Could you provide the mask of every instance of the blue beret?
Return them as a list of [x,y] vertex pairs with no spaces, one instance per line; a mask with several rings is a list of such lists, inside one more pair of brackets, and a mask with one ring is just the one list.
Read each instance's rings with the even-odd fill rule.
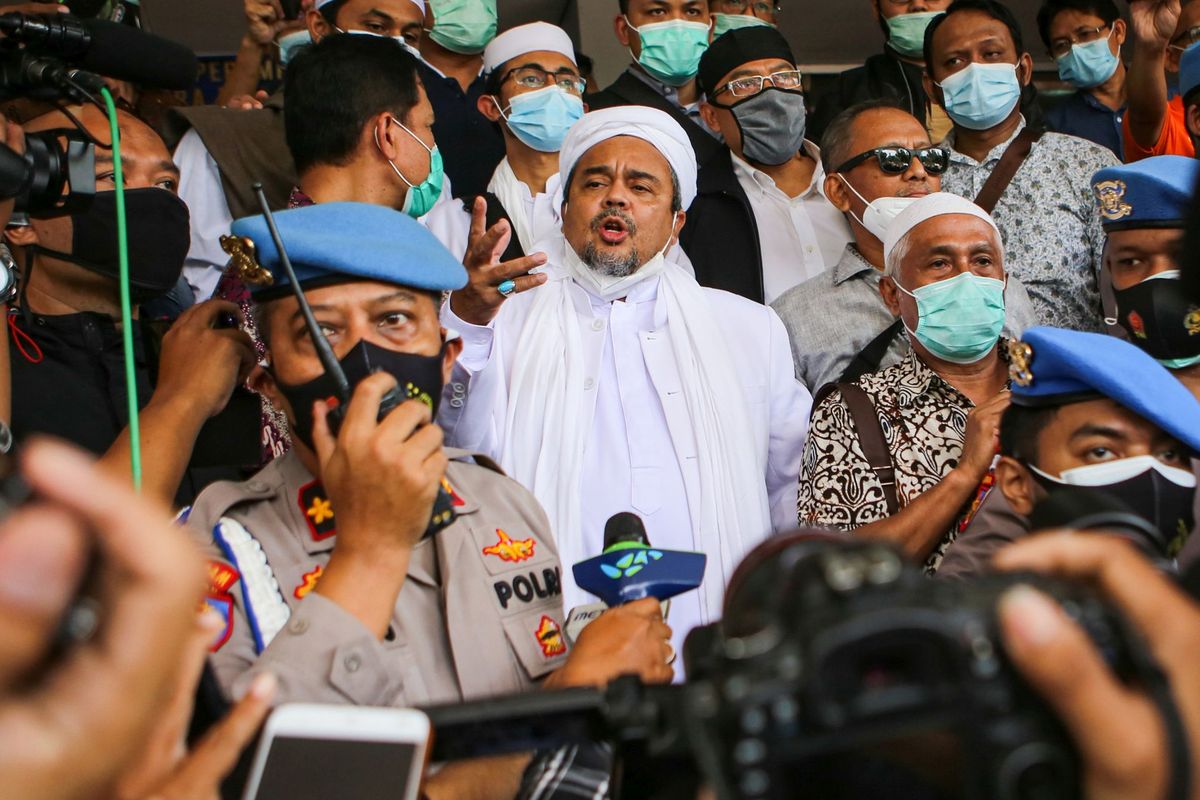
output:
[[1105,396],[1147,420],[1196,451],[1200,453],[1200,403],[1182,383],[1150,356],[1130,343],[1112,336],[1047,327],[1035,327],[1025,331],[1021,340],[1009,343],[1012,402],[1017,405],[1032,407],[1063,405]]
[[1179,86],[1181,95],[1185,100],[1192,90],[1200,86],[1200,43],[1194,43],[1187,48],[1180,57]]
[[1092,187],[1105,230],[1118,230],[1130,228],[1185,228],[1195,186],[1200,176],[1200,160],[1174,155],[1162,155],[1099,170],[1092,176]]
[[[467,282],[466,270],[432,233],[406,214],[380,205],[350,202],[319,204],[281,211],[273,216],[300,285],[309,287],[359,280],[374,280],[422,290],[437,292],[462,288]],[[256,215],[236,220],[232,226],[233,236],[247,238],[254,242],[258,262],[273,273],[274,281],[268,285],[249,285],[253,295],[260,300],[280,296],[291,290],[264,217]]]

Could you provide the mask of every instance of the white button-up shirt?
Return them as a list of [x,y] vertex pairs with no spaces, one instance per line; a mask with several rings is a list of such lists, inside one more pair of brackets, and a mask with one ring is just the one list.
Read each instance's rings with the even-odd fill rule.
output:
[[748,199],[755,218],[761,250],[765,302],[769,304],[785,291],[831,267],[839,261],[846,244],[852,240],[852,234],[843,213],[834,207],[823,194],[824,173],[817,146],[805,139],[802,150],[817,162],[809,186],[794,199],[779,189],[773,178],[736,155],[731,154],[735,174]]
[[[571,295],[579,320],[584,356],[585,419],[590,419],[581,476],[581,540],[564,541],[570,532],[555,531],[561,557],[565,609],[595,601],[575,584],[571,569],[575,561],[602,553],[604,524],[615,512],[632,511],[642,518],[652,545],[671,550],[700,550],[688,497],[700,483],[697,460],[705,455],[672,437],[672,429],[690,425],[686,408],[663,397],[659,388],[671,383],[658,357],[674,358],[658,300],[658,277],[638,283],[624,300],[603,301],[572,281]],[[766,457],[765,487],[775,531],[796,527],[796,484],[812,398],[795,379],[786,332],[771,309],[724,292],[705,290],[716,318],[722,322],[739,374],[732,377],[743,388],[757,441],[750,444]],[[472,325],[459,319],[446,303],[442,312],[443,324],[461,333],[464,345],[438,418],[451,445],[499,457],[505,443],[500,440],[507,407],[506,389],[515,345],[535,289],[512,297],[488,327]],[[688,630],[719,618],[720,609],[706,608],[703,594],[693,591],[672,599],[669,621],[674,633],[672,642],[679,653]],[[721,581],[732,565],[719,564],[720,554],[710,553],[705,581]]]

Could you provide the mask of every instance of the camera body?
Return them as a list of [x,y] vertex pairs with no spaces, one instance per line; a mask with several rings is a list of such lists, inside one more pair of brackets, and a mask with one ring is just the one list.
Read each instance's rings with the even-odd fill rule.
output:
[[1018,582],[1033,585],[1056,599],[1087,632],[1119,675],[1131,674],[1130,631],[1113,611],[1082,587],[1031,575],[985,577],[973,583],[931,581],[888,546],[849,539],[834,542],[818,537],[785,537],[752,554],[732,578],[723,621],[692,632],[685,649],[692,698],[684,707],[685,722],[705,740],[701,746],[718,761],[706,774],[721,798],[779,798],[795,796],[815,763],[833,754],[865,754],[904,769],[953,796],[973,798],[1067,798],[1079,795],[1078,758],[1062,726],[1012,667],[1004,653],[996,611],[1001,594]]

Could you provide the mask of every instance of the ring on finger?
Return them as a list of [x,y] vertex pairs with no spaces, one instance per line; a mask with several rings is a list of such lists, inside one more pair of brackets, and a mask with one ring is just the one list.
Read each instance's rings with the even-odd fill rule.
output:
[[496,288],[497,290],[502,296],[507,297],[514,293],[516,286],[515,281],[511,279],[507,279],[499,284]]

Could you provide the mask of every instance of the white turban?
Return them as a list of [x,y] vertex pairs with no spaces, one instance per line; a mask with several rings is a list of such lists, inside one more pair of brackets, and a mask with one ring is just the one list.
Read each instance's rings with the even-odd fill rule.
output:
[[[425,13],[425,4],[424,0],[411,0],[421,11],[423,16]],[[315,8],[319,9],[333,1],[334,0],[315,0]]]
[[[641,106],[620,106],[589,112],[570,128],[559,153],[559,172],[565,181],[584,154],[594,146],[609,139],[621,136],[631,136],[648,142],[660,152],[673,169],[679,182],[683,208],[688,209],[696,195],[697,165],[695,153],[686,132],[669,114],[653,108]],[[570,188],[564,186],[564,193]]]
[[488,43],[483,54],[483,72],[489,73],[506,62],[525,54],[536,51],[548,51],[560,53],[574,64],[576,63],[573,43],[567,33],[559,27],[549,23],[539,21],[515,27],[505,31]]
[[945,192],[937,192],[922,197],[913,202],[897,215],[887,227],[883,241],[884,258],[887,263],[896,247],[907,234],[923,222],[938,216],[960,214],[973,216],[985,222],[996,232],[997,240],[1002,242],[1002,238],[994,220],[987,212],[970,200],[954,194]]

